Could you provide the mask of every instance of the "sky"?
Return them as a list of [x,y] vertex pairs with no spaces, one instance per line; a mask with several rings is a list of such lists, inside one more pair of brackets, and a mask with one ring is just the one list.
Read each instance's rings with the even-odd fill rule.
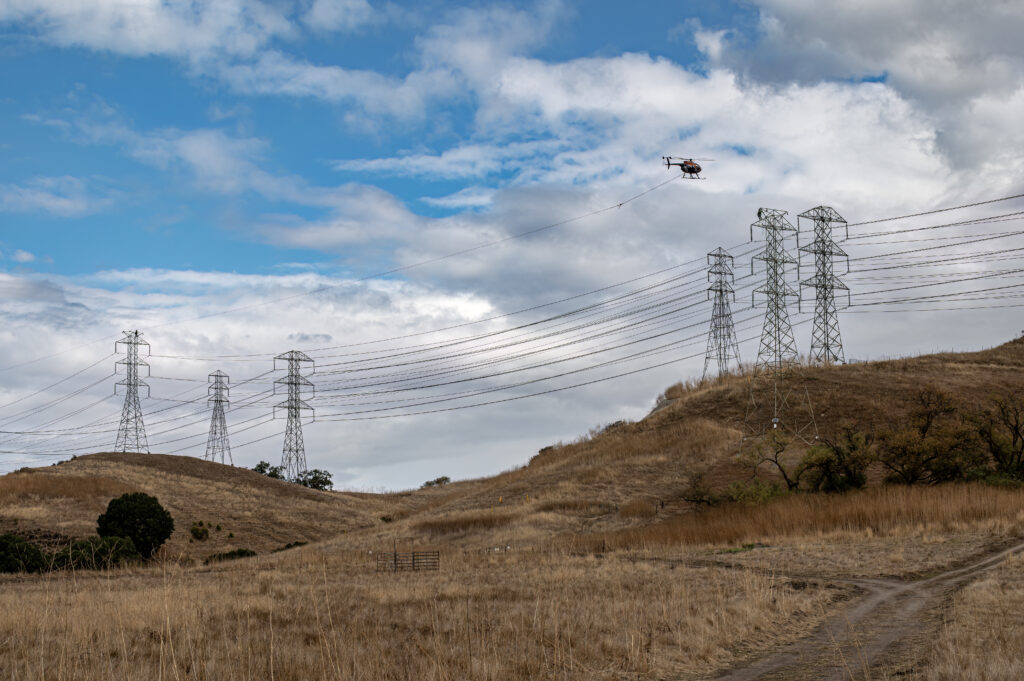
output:
[[[418,369],[395,358],[406,349],[488,333],[525,334],[511,329],[660,281],[646,274],[697,270],[719,245],[734,253],[737,278],[750,272],[751,230],[759,206],[798,212],[829,204],[852,224],[1024,193],[1024,55],[1022,2],[753,0],[740,2],[377,2],[369,0],[92,0],[0,0],[0,430],[0,472],[113,447],[123,394],[115,395],[115,342],[124,330],[140,329],[151,344],[149,391],[142,403],[154,451],[204,455],[209,417],[205,377],[219,368],[231,376],[234,404],[227,416],[236,465],[280,461],[285,420],[273,415],[273,356],[296,348],[310,354],[313,414],[304,427],[307,465],[332,471],[339,488],[404,489],[444,474],[454,479],[488,475],[524,464],[539,449],[620,419],[641,419],[666,386],[701,377],[709,305],[696,272],[694,306],[632,358],[611,334],[576,344],[592,353],[565,359],[536,336],[521,344],[534,352],[504,359],[497,345],[451,367],[463,384],[408,383],[386,406],[360,383],[342,384],[354,362],[375,359],[378,374],[396,382]],[[940,222],[992,217],[1013,223],[1020,199],[921,218],[856,227],[849,252],[851,301],[877,290],[876,303],[840,312],[846,358],[867,359],[996,345],[1021,333],[1013,299],[974,296],[953,305],[942,295],[1016,283],[1011,254],[901,271],[915,256],[885,256],[917,245],[948,254],[1014,248],[1013,225],[983,223],[932,230]],[[814,290],[792,312],[799,352],[809,351]],[[662,155],[705,158],[702,180],[688,180],[661,164]],[[760,328],[756,319],[740,330],[742,357],[753,362]],[[911,305],[880,304],[908,286],[936,298]],[[750,291],[737,285],[737,319],[751,317]],[[966,248],[955,245],[978,232],[1005,236]],[[864,263],[892,264],[884,275]]]

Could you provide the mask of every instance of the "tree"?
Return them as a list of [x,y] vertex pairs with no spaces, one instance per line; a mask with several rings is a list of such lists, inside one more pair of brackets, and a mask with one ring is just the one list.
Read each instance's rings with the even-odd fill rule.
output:
[[174,522],[172,517],[159,503],[155,497],[140,492],[125,494],[111,501],[106,512],[97,518],[97,534],[103,537],[126,537],[132,541],[135,548],[142,557],[148,559],[152,557],[160,546],[170,537],[174,529]]
[[799,487],[802,470],[800,466],[793,469],[786,463],[784,455],[791,442],[788,438],[778,431],[773,429],[767,438],[761,440],[746,454],[746,458],[753,468],[757,468],[763,464],[767,464],[776,469],[783,479],[786,486],[787,491],[796,491]]
[[863,487],[866,483],[866,471],[873,458],[873,439],[871,435],[853,430],[852,426],[844,425],[836,437],[822,439],[821,443],[812,447],[801,463],[800,471],[813,491],[840,492]]
[[293,482],[309,488],[326,491],[333,489],[332,475],[329,471],[318,469],[311,469],[298,474]]
[[878,438],[878,459],[890,472],[888,480],[905,484],[925,483],[934,484],[969,478],[982,472],[986,462],[974,428],[958,414],[951,397],[934,387],[926,386],[917,393],[911,415],[911,425],[903,428],[887,428],[880,431]]
[[33,544],[11,533],[0,535],[0,573],[27,572],[41,572],[46,568],[47,562],[39,548]]
[[281,480],[285,480],[284,469],[282,466],[271,466],[269,462],[261,461],[251,470],[271,478]]
[[1016,391],[1006,393],[993,399],[990,405],[976,417],[977,432],[992,458],[997,472],[1018,479],[1024,478],[1024,394]]

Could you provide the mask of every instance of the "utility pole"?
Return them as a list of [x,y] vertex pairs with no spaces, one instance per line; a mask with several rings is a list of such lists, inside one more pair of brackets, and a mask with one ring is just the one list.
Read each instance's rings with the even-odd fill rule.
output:
[[208,401],[213,407],[205,458],[210,461],[217,461],[233,465],[225,416],[225,408],[229,403],[229,376],[220,369],[208,375]]
[[115,352],[121,352],[123,347],[126,357],[116,362],[116,368],[125,367],[125,377],[115,385],[115,396],[119,385],[125,387],[125,400],[115,446],[115,452],[150,453],[144,426],[139,394],[139,387],[145,388],[149,397],[149,385],[140,379],[140,367],[145,368],[147,378],[149,374],[149,364],[139,358],[139,347],[144,346],[148,357],[151,345],[142,338],[142,332],[136,331],[123,331],[123,338],[115,342]]
[[275,419],[278,408],[287,408],[287,420],[281,466],[287,479],[293,480],[307,470],[302,429],[301,410],[312,410],[314,409],[301,398],[304,387],[315,392],[314,384],[301,374],[301,367],[303,363],[313,364],[313,360],[301,351],[293,350],[274,357],[274,371],[278,368],[277,361],[287,361],[288,376],[275,380],[275,395],[279,384],[287,386],[287,400],[274,408]]
[[846,363],[839,328],[835,297],[835,289],[845,290],[849,301],[849,288],[834,273],[834,258],[846,258],[846,273],[850,272],[848,255],[837,245],[832,236],[834,226],[840,226],[848,230],[846,220],[829,206],[818,206],[798,215],[798,224],[801,219],[811,220],[813,224],[814,240],[809,244],[798,248],[799,252],[813,254],[815,265],[815,276],[800,282],[802,303],[802,292],[804,287],[813,287],[815,291],[815,313],[810,356],[813,362],[827,365]]
[[730,361],[734,359],[740,369],[740,358],[737,339],[731,311],[730,296],[735,299],[734,288],[733,257],[720,246],[707,254],[709,286],[707,290],[710,298],[713,293],[712,317],[709,332],[702,380],[707,377],[709,366],[713,357],[717,362],[719,376],[728,373]]
[[[765,230],[766,248],[753,258],[764,261],[766,270],[766,282],[752,292],[752,306],[756,294],[764,294],[766,302],[766,310],[756,368],[769,373],[776,373],[785,369],[797,361],[797,351],[785,299],[798,294],[786,281],[786,267],[798,261],[785,250],[784,240],[787,232],[797,232],[796,228],[786,219],[787,211],[760,207],[758,211],[758,221],[751,225],[751,242],[754,227]],[[752,259],[750,271],[753,275],[754,264]]]

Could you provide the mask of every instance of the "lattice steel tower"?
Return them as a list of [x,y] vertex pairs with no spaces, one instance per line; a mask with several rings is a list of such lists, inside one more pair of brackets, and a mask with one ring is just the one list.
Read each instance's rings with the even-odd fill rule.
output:
[[229,376],[220,369],[208,375],[208,404],[213,405],[213,409],[205,457],[208,460],[233,465],[225,416],[225,408],[229,403]]
[[845,363],[844,353],[839,328],[835,296],[835,289],[847,291],[849,305],[849,289],[834,273],[834,262],[836,258],[846,258],[846,273],[850,272],[848,255],[835,242],[832,235],[835,226],[840,226],[848,230],[846,221],[833,208],[826,206],[818,206],[798,215],[798,220],[805,219],[813,221],[814,239],[811,243],[797,249],[802,253],[812,254],[815,262],[815,276],[800,282],[802,304],[802,292],[804,287],[813,287],[815,291],[815,313],[810,356],[813,362],[829,365],[836,363]]
[[144,346],[148,356],[150,344],[142,338],[142,332],[136,331],[123,331],[124,337],[115,343],[115,352],[120,352],[123,346],[126,356],[116,363],[116,370],[123,365],[125,369],[125,377],[115,385],[115,395],[119,386],[125,386],[125,400],[114,451],[129,453],[150,453],[144,426],[139,394],[139,387],[145,388],[149,397],[149,385],[140,379],[140,368],[145,368],[147,378],[149,374],[149,364],[139,358],[139,347]]
[[275,380],[275,395],[279,384],[287,386],[287,400],[274,408],[275,417],[278,408],[286,408],[288,413],[281,466],[287,479],[294,479],[301,473],[306,472],[306,462],[302,429],[301,410],[314,410],[302,398],[302,392],[305,387],[314,392],[314,384],[301,374],[301,363],[313,363],[312,359],[300,351],[292,350],[275,357],[274,367],[276,371],[278,361],[287,361],[288,371],[287,377]]
[[[777,372],[796,362],[797,355],[795,342],[786,304],[786,297],[798,295],[786,280],[786,267],[797,262],[785,249],[786,232],[797,232],[796,228],[786,219],[787,211],[760,207],[758,211],[758,221],[751,225],[751,242],[754,227],[764,230],[766,242],[764,250],[753,258],[764,261],[766,270],[766,282],[752,292],[752,306],[757,293],[765,295],[766,310],[756,368],[769,372]],[[752,260],[750,269],[753,275],[754,264]]]
[[709,299],[713,293],[712,317],[709,332],[702,381],[707,375],[709,366],[713,358],[717,361],[719,375],[728,373],[731,360],[735,359],[738,369],[741,365],[737,339],[731,311],[730,297],[735,298],[734,288],[733,257],[724,248],[719,247],[707,254],[708,265]]

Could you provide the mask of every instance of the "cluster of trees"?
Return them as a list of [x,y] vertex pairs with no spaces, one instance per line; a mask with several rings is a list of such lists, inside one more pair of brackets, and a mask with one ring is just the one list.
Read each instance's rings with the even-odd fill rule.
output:
[[784,453],[789,443],[782,437],[771,438],[750,456],[754,464],[770,464],[780,473],[788,490],[806,489],[827,492],[838,492],[865,486],[869,466],[878,464],[886,471],[886,482],[906,484],[937,484],[950,481],[983,480],[994,482],[1024,482],[1024,392],[1006,392],[973,409],[960,406],[948,393],[927,385],[915,394],[909,418],[901,425],[889,425],[868,433],[845,425],[834,437],[824,438],[796,466],[786,465]]
[[252,470],[268,477],[293,483],[317,490],[326,491],[333,489],[332,472],[320,469],[312,469],[299,473],[295,478],[287,478],[284,473],[284,468],[280,466],[272,466],[269,462],[260,461]]
[[68,569],[105,569],[128,563],[151,559],[158,549],[170,536],[174,528],[173,518],[159,503],[155,497],[142,493],[128,493],[112,500],[105,511],[97,520],[97,536],[73,542],[67,546],[52,553],[45,552],[36,545],[13,534],[0,535],[0,572],[38,572]]

